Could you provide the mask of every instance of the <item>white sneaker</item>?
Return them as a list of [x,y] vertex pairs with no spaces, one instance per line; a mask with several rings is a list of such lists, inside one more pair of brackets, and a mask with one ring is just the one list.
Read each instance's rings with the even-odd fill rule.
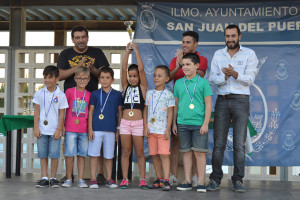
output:
[[63,187],[67,188],[72,187],[72,181],[69,179],[67,179],[67,181],[66,179],[62,185],[62,187]]
[[80,179],[78,182],[77,186],[81,188],[88,188],[88,186],[83,179]]
[[196,174],[192,177],[192,187],[197,187],[198,185],[198,178]]
[[169,178],[169,181],[170,185],[178,185],[178,183],[179,183],[177,178],[172,174]]

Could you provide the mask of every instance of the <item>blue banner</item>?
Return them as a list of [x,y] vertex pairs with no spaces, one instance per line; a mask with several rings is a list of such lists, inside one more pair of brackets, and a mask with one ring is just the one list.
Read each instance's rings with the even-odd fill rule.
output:
[[[251,94],[250,98],[251,110],[250,120],[258,134],[251,138],[253,149],[252,155],[246,157],[246,165],[251,166],[300,166],[300,160],[298,153],[300,150],[300,135],[296,134],[300,131],[300,127],[297,123],[300,118],[300,66],[299,62],[300,48],[300,2],[288,1],[270,3],[203,3],[170,3],[148,2],[138,3],[138,15],[134,41],[138,44],[145,68],[150,89],[154,88],[153,79],[153,73],[156,66],[162,64],[169,66],[171,60],[175,55],[177,49],[181,49],[182,34],[186,31],[196,31],[199,35],[199,45],[197,49],[201,55],[207,57],[209,66],[206,77],[209,73],[210,63],[215,51],[225,46],[224,37],[224,28],[231,23],[238,25],[241,29],[242,35],[241,44],[254,50],[259,60],[259,71],[254,84],[251,88]],[[230,130],[224,160],[224,165],[233,165],[232,140],[232,130]],[[212,153],[213,143],[213,130],[209,131],[210,154]],[[170,83],[168,87],[171,91],[174,85]],[[212,157],[208,156],[208,165]],[[215,94],[212,102],[215,102]]]

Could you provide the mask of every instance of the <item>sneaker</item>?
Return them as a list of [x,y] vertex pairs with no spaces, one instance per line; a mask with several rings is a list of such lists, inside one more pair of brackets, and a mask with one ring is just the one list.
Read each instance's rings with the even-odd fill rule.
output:
[[90,185],[89,188],[94,189],[98,189],[98,187],[97,180],[95,179],[91,179],[90,181]]
[[164,187],[163,186],[163,181],[159,179],[157,179],[157,180],[153,182],[153,184],[149,186],[149,189],[156,189]]
[[236,192],[241,192],[241,193],[245,192],[245,189],[242,182],[241,181],[237,181],[234,183],[233,190]]
[[185,191],[192,190],[192,184],[190,183],[183,183],[185,184],[181,184],[181,185],[177,187],[177,190],[181,191]]
[[210,179],[210,181],[206,187],[207,192],[208,191],[213,191],[221,189],[220,188],[220,184],[215,181],[216,180]]
[[113,188],[117,188],[118,186],[114,180],[111,179],[106,181],[106,186],[113,189]]
[[67,181],[66,179],[62,185],[62,187],[66,187],[67,188],[72,187],[72,181],[69,179],[67,179]]
[[198,185],[197,188],[197,192],[200,192],[205,193],[207,191],[205,185]]
[[54,179],[50,179],[50,187],[55,188],[59,188],[60,186],[59,185],[59,181],[53,178]]
[[128,179],[123,179],[120,184],[120,188],[123,189],[127,189],[130,183]]
[[177,178],[172,174],[169,178],[170,185],[178,185],[178,183],[179,183]]
[[42,180],[38,180],[35,186],[39,188],[48,187],[49,187],[49,181],[46,179],[40,179]]
[[[65,176],[61,178],[59,182],[62,183],[63,183],[68,179],[66,174]],[[72,183],[74,183],[74,175],[72,174],[71,178],[72,176]]]
[[165,191],[170,191],[171,190],[171,186],[169,182],[170,181],[164,180],[163,183],[162,190]]
[[146,189],[149,189],[149,186],[147,184],[145,179],[141,179],[140,181],[139,188],[144,189],[142,190]]
[[106,181],[105,177],[101,174],[98,174],[96,178],[98,185],[104,184]]
[[198,178],[196,174],[192,177],[192,187],[197,187],[198,185]]
[[83,179],[80,179],[78,182],[77,187],[84,188],[88,188],[88,186]]

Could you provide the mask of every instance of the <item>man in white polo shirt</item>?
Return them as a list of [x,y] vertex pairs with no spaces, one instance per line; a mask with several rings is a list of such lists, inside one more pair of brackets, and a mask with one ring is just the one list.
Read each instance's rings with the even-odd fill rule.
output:
[[250,112],[249,104],[250,86],[254,83],[255,77],[258,71],[257,66],[258,60],[254,51],[239,44],[241,37],[241,33],[239,27],[235,25],[228,25],[224,31],[226,47],[216,51],[212,60],[209,81],[212,85],[217,85],[217,90],[216,94],[218,95],[215,106],[214,123],[214,146],[212,158],[212,166],[213,170],[210,176],[210,180],[206,190],[213,191],[220,188],[221,180],[223,176],[222,166],[229,128],[230,122],[232,119],[233,129],[233,134],[234,166],[233,176],[231,177],[234,191],[239,192],[245,192],[243,181],[245,165],[245,144],[246,140],[248,119]]

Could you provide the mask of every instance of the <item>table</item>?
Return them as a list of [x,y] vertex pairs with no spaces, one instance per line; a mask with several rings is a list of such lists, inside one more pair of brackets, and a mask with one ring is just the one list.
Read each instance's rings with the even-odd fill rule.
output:
[[17,136],[16,155],[16,169],[15,174],[16,176],[20,176],[21,156],[21,133],[22,129],[27,128],[33,128],[34,126],[34,116],[11,115],[4,115],[0,120],[0,131],[5,137],[6,135],[6,178],[11,178],[11,154],[12,136],[11,131],[13,130],[17,130]]

